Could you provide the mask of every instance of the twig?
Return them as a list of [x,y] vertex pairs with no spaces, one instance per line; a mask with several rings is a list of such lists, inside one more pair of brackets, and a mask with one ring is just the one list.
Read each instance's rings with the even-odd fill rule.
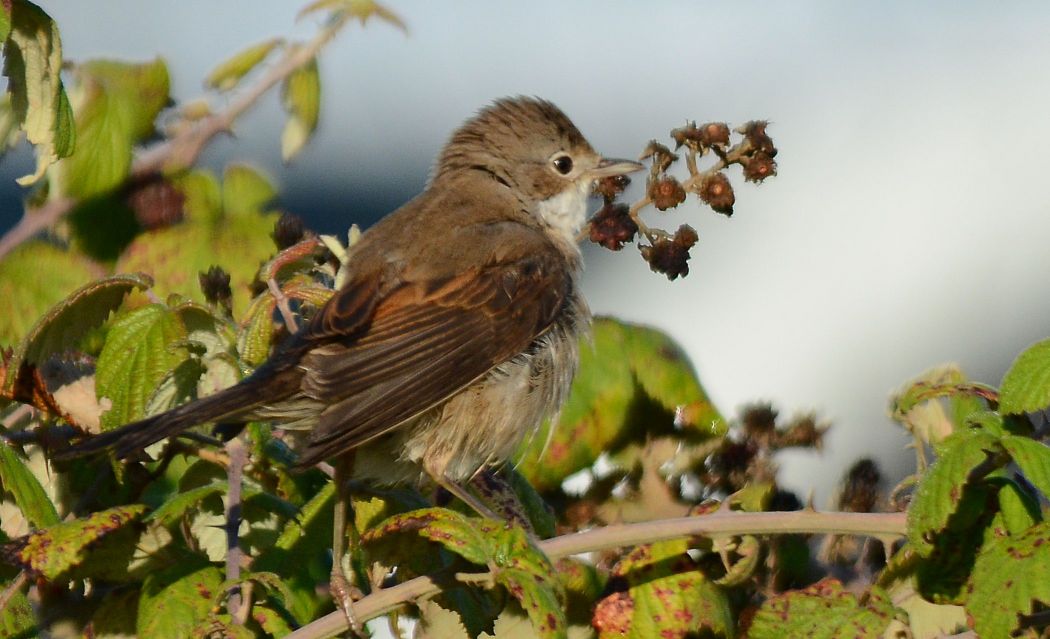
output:
[[273,297],[287,329],[290,334],[298,333],[298,324],[296,318],[289,305],[288,298],[283,292],[277,282],[274,278],[270,278],[267,282],[268,287]]
[[[612,525],[541,541],[540,547],[551,560],[593,551],[692,536],[805,533],[824,534],[831,533],[873,536],[903,536],[906,531],[906,513],[860,513],[816,512],[808,511],[750,513],[722,511],[709,515],[668,519],[630,524]],[[354,617],[363,622],[391,611],[406,603],[435,594],[444,586],[432,576],[422,576],[373,593],[353,604]],[[286,639],[325,639],[346,630],[346,617],[339,610],[314,621],[288,635]]]
[[4,613],[13,595],[28,583],[28,575],[23,569],[0,594],[0,614]]
[[[287,49],[283,58],[266,72],[258,82],[230,103],[225,110],[204,118],[174,137],[144,150],[134,161],[124,182],[131,182],[167,169],[185,168],[195,163],[205,146],[220,133],[228,132],[236,119],[250,108],[267,92],[314,58],[325,45],[332,39],[351,17],[347,11],[335,15],[314,38],[304,45]],[[26,209],[20,221],[0,238],[0,258],[45,229],[55,224],[79,204],[75,198],[57,198],[47,201],[43,206]]]
[[[240,579],[242,556],[242,551],[239,546],[239,534],[242,506],[241,499],[243,471],[247,461],[247,448],[241,435],[230,439],[226,446],[226,451],[229,457],[229,465],[227,469],[228,486],[225,509],[225,529],[227,541],[226,568],[226,582],[236,582]],[[240,616],[242,601],[242,588],[239,583],[229,589],[227,603],[228,612],[236,623],[243,624],[244,619]]]

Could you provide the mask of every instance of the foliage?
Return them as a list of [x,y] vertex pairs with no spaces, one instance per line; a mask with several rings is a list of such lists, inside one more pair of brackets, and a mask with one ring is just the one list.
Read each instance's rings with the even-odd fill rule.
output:
[[[201,103],[170,106],[168,69],[162,59],[141,63],[97,60],[71,65],[65,86],[58,28],[43,10],[24,0],[0,3],[0,29],[10,93],[0,105],[0,143],[5,149],[23,135],[38,154],[29,208],[66,207],[53,238],[23,243],[0,259],[0,292],[10,309],[0,320],[0,400],[6,404],[0,449],[0,637],[42,635],[68,623],[85,635],[282,637],[295,629],[321,637],[335,605],[328,591],[336,488],[321,467],[292,473],[296,455],[292,436],[252,422],[239,434],[202,428],[121,461],[103,457],[50,462],[73,433],[107,430],[229,387],[264,362],[288,333],[322,307],[341,278],[339,240],[306,233],[293,218],[269,207],[277,192],[265,175],[240,163],[217,175],[194,166],[201,148],[269,87],[279,87],[288,119],[280,141],[285,160],[296,156],[314,135],[321,113],[317,52],[344,24],[376,18],[403,29],[405,24],[385,6],[365,0],[319,0],[303,10],[330,16],[315,40],[299,44],[276,38],[248,47],[213,69],[205,83],[223,102],[232,90],[251,97],[220,113]],[[344,568],[365,597],[354,610],[417,618],[416,637],[594,637],[941,636],[971,628],[982,636],[1038,636],[1048,626],[1046,580],[1017,578],[1050,570],[1046,504],[1050,494],[1050,450],[1027,416],[1050,406],[1050,346],[1042,341],[1023,352],[997,388],[968,380],[957,367],[936,368],[906,387],[893,399],[892,414],[915,439],[917,472],[885,497],[875,465],[863,459],[845,476],[836,514],[820,519],[777,483],[776,453],[787,448],[818,449],[828,426],[806,413],[784,421],[768,403],[748,406],[733,420],[714,407],[681,347],[656,329],[598,317],[591,338],[581,344],[581,367],[561,415],[524,443],[513,465],[476,477],[471,490],[507,521],[484,520],[431,486],[352,486],[351,552]],[[599,184],[605,203],[589,227],[591,240],[617,250],[640,233],[649,266],[673,278],[684,274],[696,233],[685,225],[672,235],[640,221],[641,207],[674,208],[691,192],[716,211],[730,215],[735,199],[724,170],[737,163],[752,183],[776,174],[775,151],[764,122],[750,122],[733,134],[724,123],[691,124],[671,132],[689,171],[682,181],[666,172],[678,156],[655,141],[646,151],[651,167],[644,200],[629,207],[616,202],[624,182]],[[601,541],[572,553],[551,551],[583,530]],[[233,435],[247,448],[247,466],[236,465],[233,445],[215,446]],[[684,523],[713,524],[704,534],[669,533]],[[649,537],[633,537],[631,522],[651,522]],[[808,534],[825,534],[817,553]]]

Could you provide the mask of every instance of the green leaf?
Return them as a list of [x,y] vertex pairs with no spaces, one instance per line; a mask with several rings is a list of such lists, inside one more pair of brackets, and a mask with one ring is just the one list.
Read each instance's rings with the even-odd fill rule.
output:
[[266,58],[278,45],[282,44],[282,39],[274,38],[244,49],[215,67],[204,80],[205,86],[223,91],[227,91],[235,87],[240,81],[245,76]]
[[129,274],[104,278],[85,285],[54,306],[34,324],[15,352],[4,381],[4,391],[10,393],[18,380],[21,366],[37,366],[51,356],[74,348],[87,333],[102,324],[132,290],[148,288],[152,283],[149,278],[141,274]]
[[208,618],[214,596],[222,584],[222,574],[217,568],[200,559],[184,561],[170,568],[149,574],[145,579],[139,603],[137,625],[138,636],[156,639],[183,639],[192,635],[194,628]]
[[407,27],[400,17],[384,5],[374,0],[316,0],[299,11],[299,17],[318,11],[330,11],[336,14],[346,14],[359,20],[364,26],[371,17],[376,17],[398,28],[407,33]]
[[992,527],[1003,530],[1001,534],[1016,535],[1023,532],[1042,520],[1038,501],[1018,484],[1011,480],[1002,478],[1002,484],[997,494],[999,509]]
[[1001,384],[999,409],[1003,415],[1018,414],[1039,411],[1050,406],[1050,338],[1030,346],[1017,357],[1005,375]]
[[11,101],[11,94],[5,93],[0,98],[0,158],[20,142],[22,138],[21,123],[18,118],[13,109]]
[[908,512],[908,538],[915,549],[921,556],[927,556],[934,550],[933,535],[947,527],[949,520],[957,511],[964,497],[967,485],[971,480],[971,473],[985,462],[990,456],[999,453],[1001,449],[997,438],[984,431],[956,433],[944,440],[939,458],[929,469],[916,491]]
[[[995,401],[997,397],[996,391],[991,387],[969,381],[957,365],[951,364],[928,370],[893,398],[891,409],[893,419],[899,422],[921,441],[936,444],[952,433],[965,428],[971,415],[986,408],[985,401]],[[937,399],[948,399],[947,406],[943,403]]]
[[59,159],[71,155],[76,145],[76,134],[73,122],[73,114],[60,77],[62,63],[61,42],[57,26],[49,16],[30,2],[23,0],[12,7],[9,35],[4,45],[4,75],[8,77],[8,87],[16,119],[21,123],[29,141],[36,146],[37,163],[35,173],[19,178],[18,183],[27,187],[40,179],[48,167]]
[[983,549],[976,559],[972,574],[968,597],[964,605],[973,621],[974,629],[980,637],[1010,637],[1019,627],[1019,615],[1028,615],[1035,611],[1035,602],[1050,602],[1050,580],[1041,577],[1050,574],[1050,523],[1044,522],[1032,527],[1022,534],[997,539]]
[[222,203],[224,212],[228,215],[249,214],[258,214],[263,213],[263,207],[274,199],[277,193],[270,180],[258,170],[246,164],[228,164],[223,173]]
[[137,588],[107,593],[92,616],[91,623],[94,637],[98,639],[122,639],[135,637],[138,602],[140,594]]
[[424,539],[437,543],[473,563],[491,567],[496,582],[506,588],[528,614],[539,637],[544,638],[565,638],[567,624],[560,598],[560,584],[555,577],[555,572],[546,556],[532,544],[523,528],[515,524],[469,518],[455,511],[441,508],[427,508],[393,516],[362,535],[362,541],[370,543],[397,533],[414,532]]
[[[664,335],[652,329],[632,325],[601,317],[593,323],[591,338],[581,339],[579,370],[553,433],[549,421],[520,450],[519,470],[538,491],[554,490],[568,476],[593,464],[602,453],[614,446],[621,448],[631,441],[642,442],[660,431],[680,437],[684,434],[702,437],[725,434],[726,423],[708,399],[695,373],[680,349]],[[690,416],[681,425],[681,430],[675,429],[673,414],[680,408]]]
[[287,78],[282,86],[282,103],[289,116],[281,137],[281,147],[282,159],[287,162],[297,155],[309,140],[317,127],[320,105],[320,81],[316,57],[297,69]]
[[2,2],[0,5],[0,42],[6,41],[10,34],[12,25],[12,16],[13,2]]
[[194,222],[221,222],[223,207],[223,201],[222,188],[217,177],[210,171],[197,169],[188,171],[178,176],[173,180],[173,184],[182,194],[184,198],[183,208],[187,220]]
[[178,522],[191,508],[195,508],[198,503],[207,497],[216,494],[224,494],[227,489],[227,482],[223,481],[207,484],[176,494],[147,516],[146,521],[155,521],[164,526],[169,526]]
[[165,63],[158,59],[148,63],[135,64],[112,61],[93,61],[77,67],[77,77],[82,84],[76,111],[76,124],[80,139],[77,152],[61,164],[60,188],[63,194],[79,199],[89,198],[108,192],[124,181],[131,165],[133,146],[152,132],[154,120],[169,98],[169,77]]
[[31,241],[19,247],[0,260],[0,299],[4,300],[9,311],[0,314],[0,344],[13,344],[23,337],[44,312],[81,286],[92,279],[94,275],[92,263],[79,255],[42,241]]
[[999,441],[1030,483],[1043,493],[1044,498],[1050,498],[1050,447],[1040,442],[1027,437],[1015,435],[1006,435]]
[[725,592],[705,577],[688,553],[688,542],[681,539],[638,546],[625,555],[613,568],[611,577],[622,579],[628,586],[627,591],[614,593],[599,601],[594,611],[593,626],[598,629],[600,639],[623,637],[627,639],[641,639],[651,637],[663,637],[679,639],[696,636],[734,637],[734,616]]
[[105,343],[97,361],[96,376],[96,394],[101,402],[108,398],[112,407],[101,415],[102,430],[109,430],[143,417],[147,403],[163,379],[189,356],[184,349],[174,347],[175,343],[186,338],[186,330],[176,313],[162,304],[152,304],[132,311],[114,321],[107,335]]
[[[18,588],[0,611],[0,639],[27,639],[40,636],[39,630],[36,625],[36,618],[31,604],[22,589]],[[10,583],[0,583],[0,592],[6,592],[11,585]]]
[[806,637],[810,639],[845,639],[849,637],[881,637],[898,614],[891,601],[880,588],[874,586],[863,602],[855,595],[845,590],[839,581],[831,578],[826,578],[804,589],[791,591],[771,597],[764,602],[752,620],[746,636],[750,639],[780,639],[784,637]]
[[242,323],[242,328],[238,335],[237,349],[246,363],[253,366],[258,366],[269,357],[271,342],[275,333],[276,325],[273,317],[276,307],[276,299],[269,291],[265,291],[253,299],[249,305]]
[[44,528],[56,524],[59,520],[56,509],[38,480],[24,463],[21,458],[6,442],[0,441],[0,479],[4,492],[9,493],[30,524],[36,528]]
[[145,505],[133,504],[109,509],[95,513],[85,518],[54,524],[12,541],[5,545],[4,554],[32,574],[53,581],[70,569],[81,564],[88,559],[93,546],[100,538],[113,532],[139,517],[146,509]]

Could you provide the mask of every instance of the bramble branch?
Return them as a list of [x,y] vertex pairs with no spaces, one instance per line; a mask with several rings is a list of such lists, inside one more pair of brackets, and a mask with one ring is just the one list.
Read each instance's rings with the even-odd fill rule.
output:
[[[552,561],[576,554],[692,536],[751,535],[800,533],[819,534],[849,534],[884,538],[905,536],[906,530],[906,513],[851,513],[803,511],[753,513],[721,511],[708,515],[676,518],[629,524],[617,524],[561,536],[540,542],[540,547]],[[375,592],[353,604],[354,617],[363,622],[394,610],[407,603],[437,594],[444,586],[434,576],[423,576]],[[346,616],[338,610],[314,621],[288,635],[288,639],[322,639],[334,636],[347,629]]]

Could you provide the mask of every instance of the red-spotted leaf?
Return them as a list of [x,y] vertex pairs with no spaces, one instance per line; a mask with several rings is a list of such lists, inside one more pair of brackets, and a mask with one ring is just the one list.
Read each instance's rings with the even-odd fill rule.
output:
[[[917,553],[927,557],[934,549],[933,535],[944,529],[953,515],[958,511],[965,496],[968,483],[978,478],[970,477],[986,460],[1002,451],[998,438],[984,431],[962,431],[952,435],[943,441],[939,449],[939,457],[926,473],[916,491],[908,512],[908,538]],[[976,509],[980,510],[983,506],[978,504]]]
[[790,591],[770,598],[765,601],[751,620],[745,636],[749,639],[780,639],[784,637],[806,637],[810,639],[845,639],[851,637],[882,637],[887,628],[900,614],[888,597],[879,587],[873,587],[865,597],[860,598],[844,589],[840,581],[830,578],[826,578],[802,590]]
[[149,574],[144,581],[138,608],[137,628],[138,636],[154,639],[182,639],[193,636],[193,631],[209,617],[215,596],[222,584],[222,574],[219,569],[200,559],[181,562],[169,568]]
[[973,621],[973,628],[980,637],[1011,637],[1020,626],[1019,615],[1029,615],[1036,610],[1036,602],[1040,602],[1039,610],[1050,602],[1050,581],[1044,577],[1050,573],[1050,522],[1043,522],[1018,535],[998,538],[985,547],[975,561],[968,588],[970,593],[963,604]]
[[[36,618],[31,604],[21,588],[12,592],[4,607],[0,611],[0,638],[7,639],[38,637],[40,634],[36,625]],[[11,583],[0,582],[0,592],[8,593]]]
[[79,565],[88,559],[89,547],[101,538],[121,528],[129,522],[138,518],[146,509],[145,505],[133,504],[107,509],[84,518],[56,524],[29,534],[6,544],[3,551],[6,558],[32,574],[52,581],[70,569]]
[[611,577],[623,579],[628,587],[626,591],[616,592],[600,600],[595,608],[592,623],[599,632],[599,639],[664,637],[668,639],[684,639],[695,636],[733,637],[734,619],[727,596],[721,588],[707,579],[687,553],[688,545],[685,540],[674,540],[640,546],[632,550],[614,566]]

